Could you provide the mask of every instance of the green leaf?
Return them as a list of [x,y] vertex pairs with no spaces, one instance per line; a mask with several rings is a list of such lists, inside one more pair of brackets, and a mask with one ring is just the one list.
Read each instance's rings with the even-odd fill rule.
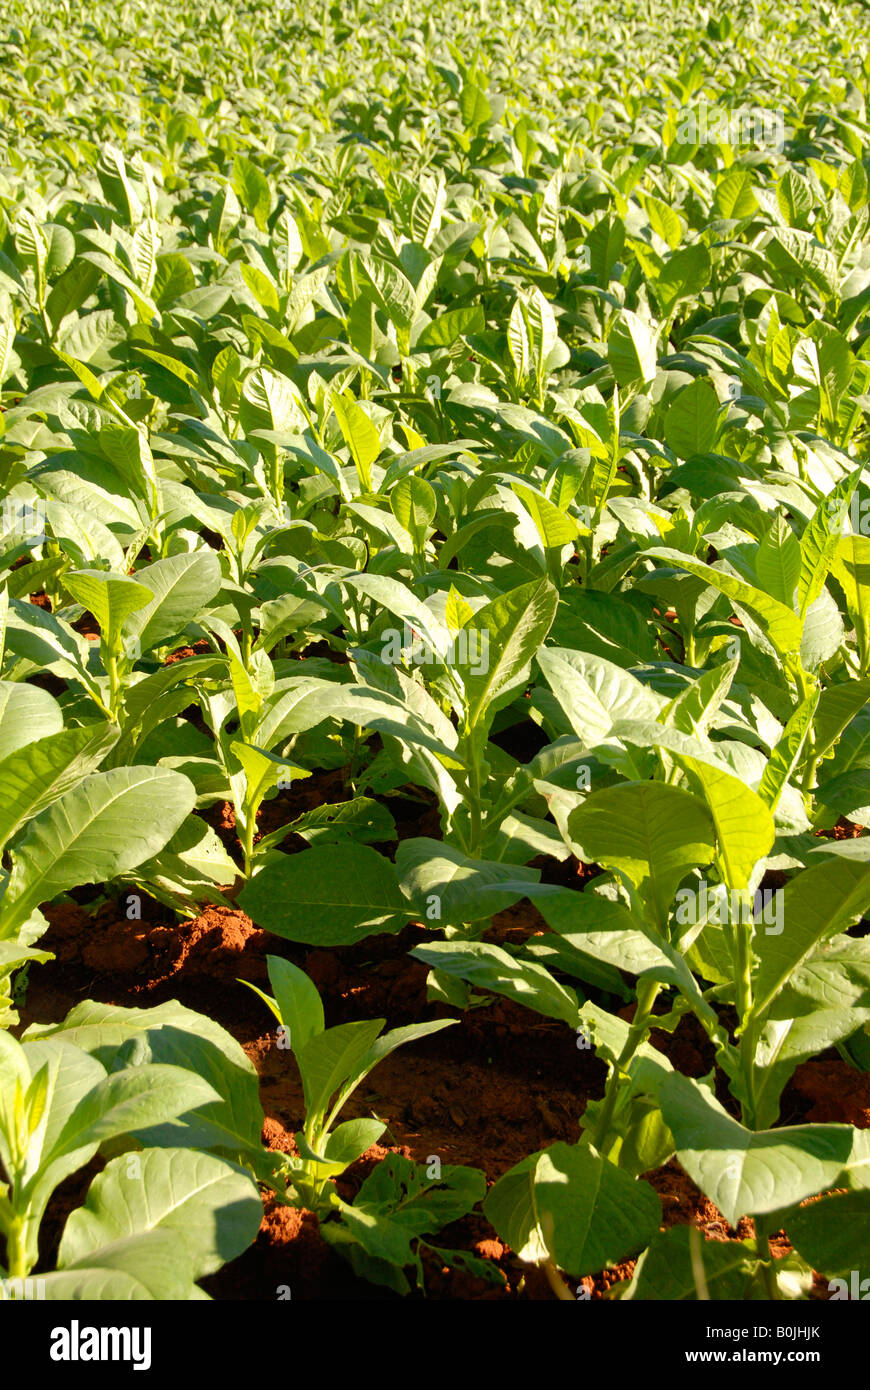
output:
[[16,754],[16,750],[58,734],[63,728],[63,713],[53,696],[39,687],[10,681],[0,681],[0,758],[5,759]]
[[767,855],[776,837],[773,816],[762,798],[737,777],[702,761],[679,753],[674,753],[675,761],[699,784],[715,827],[719,863],[723,880],[729,888],[747,891],[755,864]]
[[158,1231],[169,1233],[187,1252],[195,1279],[211,1273],[243,1252],[255,1239],[262,1217],[262,1203],[253,1178],[216,1156],[183,1149],[164,1148],[114,1158],[92,1182],[84,1205],[73,1211],[67,1221],[58,1253],[58,1268],[88,1264],[99,1266],[102,1247],[145,1232]]
[[383,1018],[341,1024],[314,1034],[301,1046],[293,1049],[302,1077],[307,1118],[322,1117],[327,1111],[331,1097],[348,1079],[374,1042],[385,1022]]
[[459,338],[482,332],[485,327],[485,320],[482,308],[478,305],[468,305],[449,310],[440,314],[424,327],[416,339],[415,350],[420,351],[451,347]]
[[516,482],[511,484],[513,491],[520,499],[530,514],[541,539],[542,546],[547,549],[573,543],[577,537],[579,526],[578,521],[562,511],[551,501],[537,490]]
[[356,1120],[350,1120],[336,1126],[330,1133],[323,1149],[324,1157],[331,1163],[340,1164],[343,1168],[352,1163],[381,1138],[384,1132],[385,1126],[381,1120],[361,1118]]
[[[583,956],[607,963],[634,975],[668,964],[667,958],[649,936],[638,928],[634,918],[623,904],[589,891],[579,892],[567,889],[553,895],[536,899],[535,905],[548,924],[578,957],[577,972],[582,979]],[[554,963],[567,970],[571,967],[571,955],[561,956]]]
[[[396,867],[402,887],[422,917],[442,923],[471,922],[489,917],[530,893],[538,886],[539,870],[469,856],[451,845],[425,837],[415,837],[401,842],[396,857]],[[432,894],[437,896],[437,913],[433,918],[427,914]]]
[[216,1149],[235,1155],[242,1153],[256,1157],[261,1151],[260,1137],[263,1115],[259,1099],[257,1073],[236,1039],[206,1015],[197,1014],[174,1001],[150,1009],[130,1009],[88,1001],[75,1007],[59,1025],[31,1025],[26,1037],[27,1050],[52,1043],[68,1041],[76,1044],[74,1055],[82,1048],[108,1067],[114,1065],[120,1049],[126,1047],[140,1060],[189,1068],[209,1083],[220,1099],[185,1115],[184,1120],[173,1120],[141,1129],[136,1136],[146,1146],[181,1146]]
[[352,399],[334,395],[332,399],[332,405],[344,439],[349,448],[359,476],[361,489],[371,491],[371,466],[378,457],[382,447],[378,431],[371,419],[357,402]]
[[623,387],[650,382],[655,377],[657,360],[656,337],[652,327],[631,310],[621,309],[608,338],[607,347],[608,361],[618,385]]
[[390,493],[390,507],[395,517],[410,535],[417,550],[422,550],[431,524],[435,516],[437,508],[437,499],[434,489],[425,479],[415,476],[411,476],[401,480]]
[[784,929],[778,934],[756,932],[754,946],[758,959],[753,978],[753,1015],[761,1018],[795,970],[804,962],[822,941],[849,926],[861,916],[870,902],[870,864],[839,859],[811,867],[794,877],[783,890],[783,910]]
[[267,956],[267,962],[269,977],[281,1021],[287,1031],[290,1045],[294,1051],[304,1046],[310,1038],[324,1032],[324,1013],[320,997],[314,984],[304,972],[290,962],[275,956]]
[[54,1301],[125,1301],[134,1300],[185,1301],[191,1297],[193,1266],[185,1248],[174,1233],[153,1230],[102,1247],[84,1260],[84,1264],[74,1264],[41,1277],[44,1281],[42,1288],[46,1299]]
[[294,432],[304,427],[304,415],[300,407],[296,389],[290,379],[265,367],[258,367],[247,376],[242,387],[239,408],[239,418],[242,428],[249,433],[260,430],[275,431],[281,433]]
[[829,1276],[849,1276],[852,1270],[861,1270],[870,1244],[870,1190],[865,1190],[834,1195],[800,1208],[787,1218],[787,1232],[794,1247],[815,1269]]
[[267,864],[244,888],[237,901],[256,923],[284,938],[321,946],[347,944],[376,932],[396,932],[402,929],[411,914],[411,906],[401,894],[392,864],[373,849],[353,844],[318,846]]
[[130,637],[138,637],[143,652],[168,643],[182,635],[187,625],[195,620],[217,593],[221,583],[220,561],[212,550],[206,548],[189,553],[173,555],[155,562],[137,572],[137,579],[152,591],[154,598],[127,621],[125,632]]
[[537,653],[537,662],[566,715],[573,730],[586,747],[590,748],[604,740],[616,724],[629,720],[656,721],[665,703],[663,699],[629,672],[603,657],[586,652],[548,646]]
[[826,498],[822,499],[801,537],[801,566],[797,589],[798,612],[803,620],[820,595],[835,554],[840,550],[842,543],[841,535],[842,513],[854,491],[857,479],[857,474],[845,477]]
[[[683,1225],[678,1225],[657,1234],[638,1262],[629,1288],[622,1300],[681,1301],[702,1299],[737,1301],[742,1300],[755,1265],[751,1248],[745,1243],[731,1240],[723,1241],[705,1238],[700,1228]],[[701,1271],[706,1294],[702,1295],[699,1285],[697,1268]],[[693,1263],[692,1250],[693,1239],[696,1243],[698,1267]]]
[[658,1096],[666,1123],[673,1133],[681,1165],[733,1227],[744,1215],[757,1216],[778,1211],[833,1185],[848,1161],[852,1145],[852,1128],[841,1124],[803,1125],[753,1132],[731,1117],[712,1095],[696,1082],[672,1072],[659,1083]]
[[492,109],[482,89],[472,79],[465,79],[459,100],[460,112],[465,126],[474,130],[490,121],[492,117]]
[[401,270],[378,257],[365,255],[358,258],[357,263],[364,290],[395,325],[398,331],[400,350],[407,341],[417,312],[417,299],[413,286]]
[[819,692],[815,691],[796,708],[772,751],[758,787],[758,797],[774,812],[789,779],[797,766],[808,734],[813,724],[819,702]]
[[486,721],[528,676],[532,659],[543,642],[554,620],[558,599],[557,591],[546,579],[540,579],[512,590],[492,600],[477,611],[464,627],[463,632],[479,634],[474,649],[470,638],[467,647],[469,657],[473,649],[477,659],[457,660],[456,672],[464,685],[468,726],[472,728]]
[[687,556],[677,550],[665,547],[654,547],[644,553],[651,558],[659,559],[699,577],[747,610],[759,623],[773,645],[783,654],[795,653],[801,648],[802,624],[796,613],[758,588],[722,570]]
[[118,645],[122,627],[129,616],[149,604],[154,598],[152,591],[136,580],[122,575],[115,575],[95,570],[70,570],[64,574],[64,585],[79,603],[94,616],[101,630],[104,642],[111,649]]
[[669,315],[680,300],[697,296],[707,287],[712,275],[712,261],[708,249],[702,243],[693,243],[673,252],[667,259],[653,286],[662,312]]
[[509,1170],[487,1194],[483,1211],[502,1239],[525,1261],[539,1264],[551,1257],[561,1269],[576,1278],[602,1270],[644,1249],[662,1221],[660,1203],[653,1189],[645,1182],[634,1180],[588,1147],[559,1143],[540,1153],[533,1154]]
[[755,562],[755,572],[764,591],[789,607],[795,607],[795,591],[801,571],[801,544],[785,518],[778,513],[770,527],[763,536],[756,551]]
[[440,1019],[433,1021],[409,1025],[391,1030],[376,1039],[361,1058],[353,1066],[346,1077],[333,1113],[337,1113],[354,1089],[378,1063],[399,1047],[441,1031],[445,1028],[454,1026],[457,1020],[451,1019]]
[[708,377],[698,377],[679,391],[668,406],[664,418],[664,431],[667,444],[683,460],[697,454],[714,452],[718,435],[718,423],[719,403],[715,388]]
[[0,937],[10,937],[39,904],[72,887],[108,881],[152,856],[171,838],[194,807],[194,788],[185,777],[162,768],[131,767],[93,774],[34,818],[15,850],[12,872],[0,907]]
[[248,288],[262,307],[277,314],[280,310],[280,305],[276,288],[272,281],[262,270],[255,266],[242,264],[239,270]]
[[0,780],[3,786],[3,801],[0,807],[0,845],[4,845],[25,821],[32,818],[98,768],[109,749],[117,742],[119,731],[113,724],[104,723],[61,730],[7,755],[0,763]]
[[661,783],[627,783],[592,794],[568,819],[570,833],[583,849],[585,862],[597,862],[616,871],[637,891],[646,911],[659,930],[664,934],[669,910],[677,887],[692,867],[710,864],[715,850],[712,819],[703,802],[685,790]]
[[870,668],[870,536],[858,535],[848,535],[840,538],[830,558],[830,570],[843,589],[850,618],[855,628],[862,673],[866,674]]
[[466,980],[479,989],[504,995],[544,1015],[577,1027],[580,1015],[575,991],[559,984],[544,967],[514,958],[501,948],[487,942],[463,942],[453,940],[414,948],[410,954],[438,971]]
[[251,214],[260,230],[265,232],[271,207],[271,194],[268,181],[252,161],[239,153],[233,160],[232,173],[232,188],[245,210]]
[[168,1119],[219,1098],[216,1091],[203,1079],[182,1067],[154,1064],[145,1064],[108,1075],[83,1097],[48,1151],[44,1150],[42,1162],[47,1163],[55,1158]]

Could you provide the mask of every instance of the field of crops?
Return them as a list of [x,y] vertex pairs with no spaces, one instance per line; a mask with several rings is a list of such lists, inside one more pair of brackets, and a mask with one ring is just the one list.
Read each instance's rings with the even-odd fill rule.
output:
[[819,1300],[870,1297],[870,709],[870,29],[866,6],[797,0],[732,5],[415,0],[45,4],[8,0],[0,48],[0,1300]]

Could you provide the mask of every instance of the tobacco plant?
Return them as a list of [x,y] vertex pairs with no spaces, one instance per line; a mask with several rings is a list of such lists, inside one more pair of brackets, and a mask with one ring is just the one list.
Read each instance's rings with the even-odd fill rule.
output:
[[[870,825],[870,178],[866,151],[868,38],[859,7],[763,2],[726,15],[703,5],[529,6],[397,0],[306,6],[91,4],[84,14],[11,0],[0,51],[0,1026],[14,1026],[54,903],[71,896],[83,912],[128,887],[187,917],[229,901],[277,937],[330,951],[417,925],[415,957],[429,967],[427,1022],[383,1034],[370,1019],[327,1028],[313,984],[273,956],[271,1001],[301,1071],[306,1111],[293,1159],[262,1150],[255,1072],[208,1019],[182,1029],[196,1066],[176,1050],[177,1005],[146,1012],[81,1005],[62,1023],[0,1036],[12,1088],[3,1100],[8,1272],[30,1273],[49,1180],[80,1152],[46,1148],[66,1071],[102,1101],[158,1066],[205,1078],[221,1099],[171,1111],[169,1081],[146,1099],[164,1116],[114,1136],[139,1145],[153,1186],[217,1162],[228,1197],[251,1179],[318,1212],[324,1235],[361,1275],[403,1293],[436,1257],[482,1274],[487,1264],[430,1246],[429,1237],[485,1197],[477,1170],[444,1167],[441,1183],[392,1154],[345,1203],[335,1183],[383,1130],[373,1118],[338,1122],[338,1111],[382,1049],[435,1029],[501,995],[541,1012],[606,1064],[603,1095],[578,1108],[574,1138],[526,1157],[489,1189],[483,1210],[514,1253],[544,1268],[554,1293],[629,1256],[639,1262],[615,1294],[628,1299],[806,1297],[811,1269],[835,1279],[859,1267],[866,1210],[864,1139],[851,1125],[786,1124],[783,1097],[797,1067],[819,1056],[870,1069],[867,842]],[[138,1212],[122,1154],[109,1154],[86,1206],[70,1218],[51,1287],[99,1298],[118,1288],[186,1298],[221,1253],[184,1241],[170,1260],[167,1233],[117,1227],[121,1205]],[[684,1226],[666,1231],[648,1175],[674,1156],[729,1222],[755,1221],[747,1239],[707,1243]],[[706,1043],[709,1075],[678,1075],[659,1044],[692,1016]],[[148,1279],[91,1266],[110,1235],[147,1255]],[[532,931],[506,945],[497,915],[522,903]],[[781,1228],[796,1253],[774,1261],[769,1237]]]

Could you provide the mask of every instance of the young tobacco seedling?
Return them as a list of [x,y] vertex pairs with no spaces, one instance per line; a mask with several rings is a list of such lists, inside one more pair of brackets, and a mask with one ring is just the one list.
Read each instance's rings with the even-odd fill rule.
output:
[[296,965],[273,956],[266,957],[273,997],[248,984],[262,998],[280,1024],[279,1046],[293,1052],[302,1081],[306,1113],[302,1130],[294,1136],[300,1156],[287,1158],[285,1173],[296,1201],[309,1209],[328,1211],[337,1199],[329,1179],[341,1173],[383,1135],[386,1125],[381,1120],[360,1118],[336,1124],[338,1116],[355,1089],[378,1062],[400,1046],[451,1026],[456,1020],[440,1020],[398,1028],[382,1035],[385,1019],[361,1020],[326,1028],[321,999],[313,982]]
[[426,1237],[470,1211],[486,1194],[484,1173],[466,1166],[419,1165],[398,1155],[389,1155],[366,1179],[352,1204],[342,1200],[331,1182],[382,1136],[387,1125],[374,1117],[336,1122],[343,1106],[370,1070],[399,1046],[449,1027],[455,1020],[442,1020],[400,1028],[381,1035],[384,1019],[366,1020],[325,1028],[322,1004],[314,984],[301,970],[279,957],[266,957],[274,998],[253,987],[280,1023],[279,1045],[293,1051],[302,1079],[306,1111],[303,1129],[294,1136],[299,1157],[288,1157],[271,1176],[263,1169],[261,1175],[283,1200],[318,1212],[324,1237],[350,1264],[357,1274],[406,1295],[410,1288],[405,1269],[413,1269],[417,1288],[424,1289],[424,1252],[428,1249],[443,1263],[460,1266],[481,1278],[498,1282],[502,1277],[492,1265],[468,1253],[436,1247]]

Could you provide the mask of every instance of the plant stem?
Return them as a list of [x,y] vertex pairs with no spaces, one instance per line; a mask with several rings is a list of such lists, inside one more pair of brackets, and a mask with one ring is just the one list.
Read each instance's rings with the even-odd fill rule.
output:
[[763,1277],[769,1300],[780,1301],[780,1295],[773,1257],[769,1241],[769,1232],[766,1219],[761,1217],[755,1217],[756,1246],[757,1254],[762,1263]]
[[251,867],[254,854],[254,837],[256,833],[256,808],[250,807],[246,813],[242,844],[244,855],[244,871],[247,878],[251,877]]
[[626,1041],[608,1080],[602,1109],[595,1127],[593,1143],[598,1150],[606,1137],[612,1120],[622,1083],[622,1074],[649,1029],[649,1018],[661,986],[656,981],[645,981],[639,986],[637,1008]]
[[117,723],[121,722],[123,695],[119,670],[117,652],[107,651],[105,655],[105,664],[109,682],[109,708],[112,719]]
[[704,1266],[702,1248],[702,1237],[699,1227],[694,1225],[689,1227],[689,1244],[692,1273],[698,1301],[709,1301],[710,1296]]
[[548,1281],[557,1299],[564,1301],[574,1301],[574,1297],[566,1285],[552,1257],[543,1262],[543,1268]]
[[26,1214],[16,1217],[7,1230],[7,1256],[8,1274],[10,1278],[24,1278],[30,1273],[31,1264],[27,1255],[29,1224]]
[[480,857],[480,848],[482,835],[480,750],[476,730],[470,729],[467,736],[468,764],[468,780],[470,803],[470,834],[469,853],[471,857]]

